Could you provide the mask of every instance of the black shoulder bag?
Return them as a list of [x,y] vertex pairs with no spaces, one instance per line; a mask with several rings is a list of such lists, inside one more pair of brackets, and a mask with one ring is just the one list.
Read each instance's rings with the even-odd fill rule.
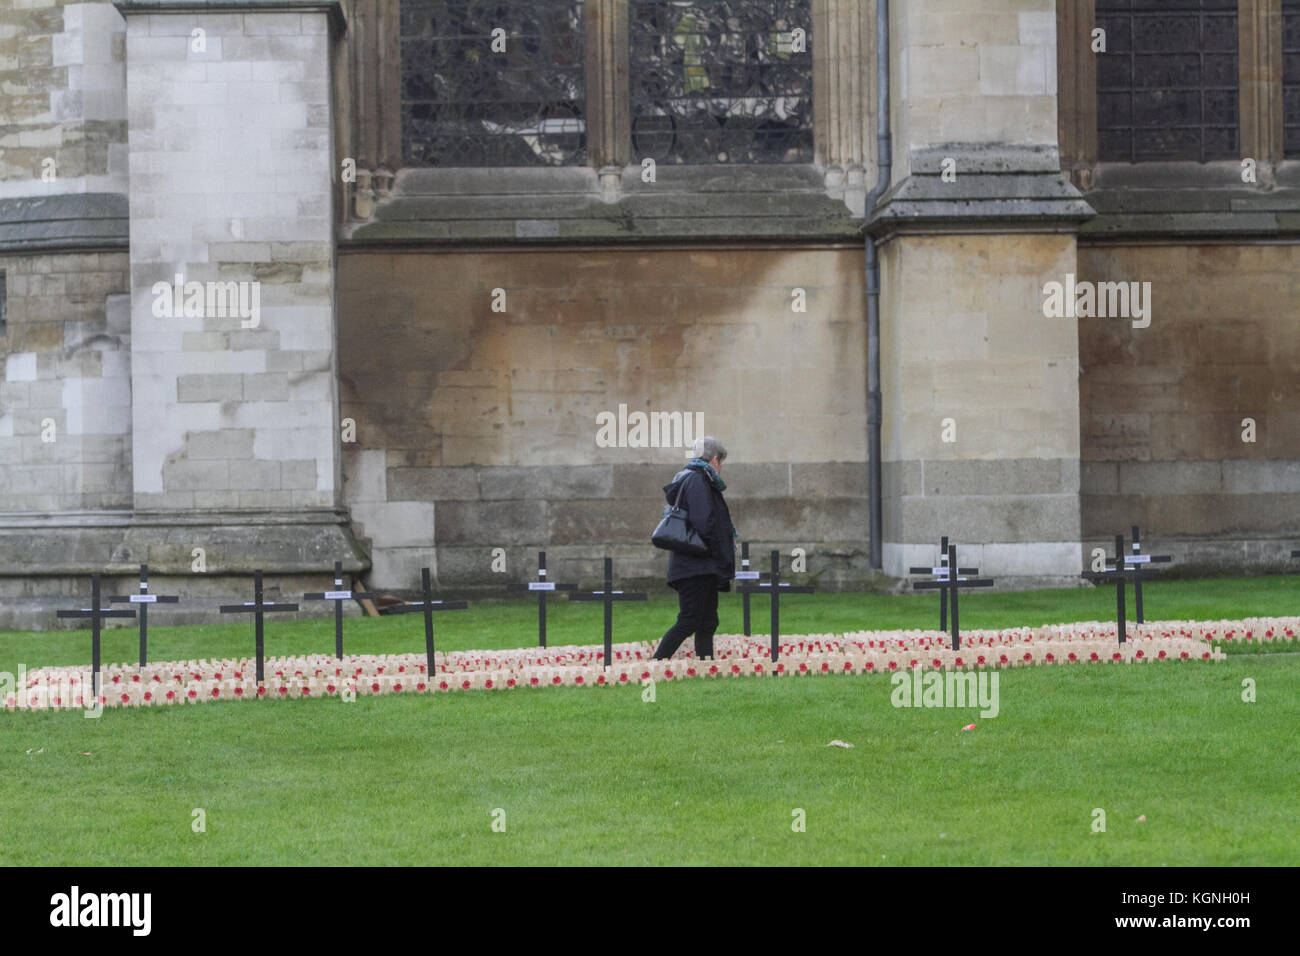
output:
[[684,480],[672,505],[665,505],[662,518],[652,535],[652,542],[655,547],[691,556],[704,557],[710,554],[709,549],[699,534],[689,524],[687,512],[678,507],[685,484]]

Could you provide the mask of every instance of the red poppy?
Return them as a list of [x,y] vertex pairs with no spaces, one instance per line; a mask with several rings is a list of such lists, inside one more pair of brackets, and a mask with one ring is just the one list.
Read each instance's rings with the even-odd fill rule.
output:
[[140,680],[140,679],[139,675],[133,675],[133,679],[132,677],[133,682],[137,682],[137,684]]
[[399,683],[393,685],[394,692],[399,693],[402,691],[402,685]]
[[1189,657],[1188,652],[1184,651],[1183,651],[1181,652],[1180,653],[1180,659],[1186,659]]
[[175,695],[175,692],[169,689],[166,694],[167,699],[174,699]]
[[211,692],[211,697],[218,697],[220,693],[220,688],[214,687]]
[[1008,658],[1006,654],[1000,654],[1000,663],[1005,664],[1008,662]]
[[530,679],[530,684],[534,686],[538,685],[539,679],[535,676]]
[[562,683],[562,680],[561,676],[557,675],[552,680],[553,685],[557,685]]
[[378,693],[380,690],[380,685],[377,681],[371,684],[371,689],[373,693]]
[[[439,686],[441,690],[448,690],[448,684],[445,680],[441,681]],[[534,683],[537,681],[534,677]]]
[[688,668],[687,672],[688,676],[695,676],[696,672],[694,668]]
[[1122,659],[1122,654],[1119,652],[1114,652],[1112,656],[1112,660],[1117,661]]
[[874,662],[868,662],[864,665],[866,670],[874,670]]
[[123,703],[129,702],[129,695],[127,694],[122,694],[121,699]]
[[1166,657],[1166,653],[1163,649],[1158,652],[1158,659],[1163,659]]
[[331,694],[335,692],[335,685],[329,684],[327,687],[327,693]]
[[[147,691],[143,694],[143,698],[146,702],[152,700],[152,693]],[[35,698],[33,698],[33,703],[35,702]]]
[[935,668],[939,668],[941,665],[940,659],[932,659],[932,663]]
[[[597,680],[598,684],[602,684],[606,683],[606,679],[604,675],[598,675]],[[508,681],[509,685],[513,687],[513,681]]]
[[889,669],[893,670],[897,669],[897,663],[892,660],[888,662]]
[[1068,660],[1071,662],[1076,662],[1077,658],[1074,652],[1070,652],[1068,655]]
[[718,669],[716,665],[711,665],[709,671],[710,674],[716,674]]
[[1136,657],[1138,658],[1142,658],[1145,656],[1143,651],[1139,649],[1136,653]]
[[[583,684],[583,678],[581,675],[577,675],[574,679],[575,684]],[[487,686],[491,686],[490,680]]]
[[244,691],[242,687],[237,687],[233,690],[236,696],[243,696]]
[[468,690],[471,686],[471,680],[464,680],[462,683],[462,689]]

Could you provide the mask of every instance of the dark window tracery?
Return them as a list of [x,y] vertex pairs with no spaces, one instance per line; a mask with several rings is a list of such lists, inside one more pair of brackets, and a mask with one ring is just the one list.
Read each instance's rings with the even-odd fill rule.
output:
[[811,6],[809,0],[631,0],[629,12],[631,133],[633,158],[680,164],[808,163],[813,160],[811,40]]
[[1211,160],[1239,158],[1238,43],[1237,0],[1096,0],[1096,25],[1105,31],[1106,51],[1097,54],[1098,154],[1101,161],[1136,162],[1159,160]]
[[[583,0],[400,0],[402,148],[407,166],[578,166],[586,162]],[[494,37],[505,46],[503,51],[493,49]]]

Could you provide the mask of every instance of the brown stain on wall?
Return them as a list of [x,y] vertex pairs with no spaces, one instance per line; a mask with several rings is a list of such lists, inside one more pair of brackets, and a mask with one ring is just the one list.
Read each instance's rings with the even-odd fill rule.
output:
[[[863,460],[865,408],[864,304],[860,249],[601,250],[344,253],[339,258],[339,336],[342,415],[356,419],[359,448],[389,450],[389,465],[521,465],[604,461],[594,443],[596,413],[626,403],[630,410],[704,411],[706,430],[724,433],[753,460],[785,447],[781,460],[799,456],[799,444],[827,446],[810,457],[816,460]],[[791,312],[791,288],[807,289],[807,313]],[[492,289],[505,289],[507,312],[492,312]]]

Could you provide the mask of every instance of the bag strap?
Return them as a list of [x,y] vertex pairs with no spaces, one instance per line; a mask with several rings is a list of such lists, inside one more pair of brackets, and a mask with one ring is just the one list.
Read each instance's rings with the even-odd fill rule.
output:
[[687,479],[684,479],[680,485],[675,499],[672,506],[674,510],[677,510],[682,495],[684,491],[685,484]]

